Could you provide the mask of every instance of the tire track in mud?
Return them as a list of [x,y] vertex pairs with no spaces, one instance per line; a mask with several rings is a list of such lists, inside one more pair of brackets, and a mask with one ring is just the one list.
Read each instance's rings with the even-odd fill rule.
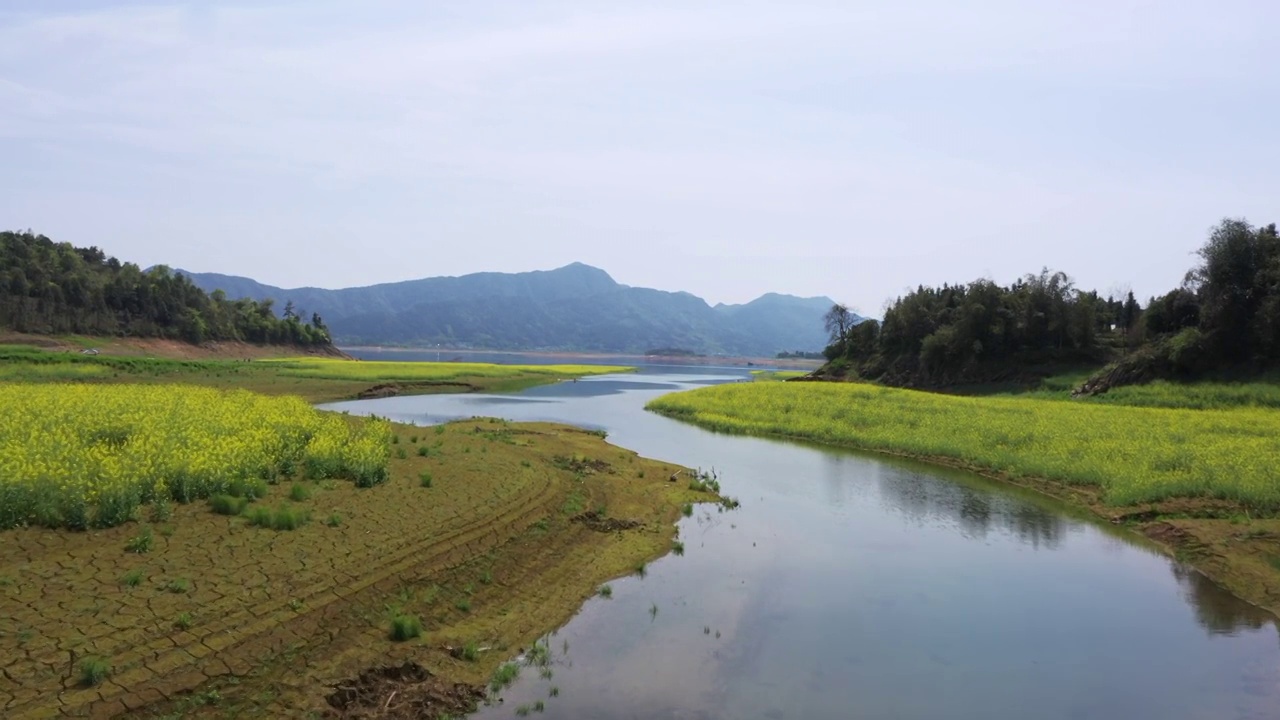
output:
[[[49,649],[38,659],[54,661],[60,656],[69,668],[60,693],[44,693],[32,701],[4,708],[6,718],[43,717],[54,715],[108,717],[139,709],[193,689],[215,676],[244,674],[261,662],[264,654],[279,652],[291,644],[313,640],[324,621],[338,621],[343,609],[364,596],[388,591],[401,584],[398,578],[412,570],[414,575],[427,575],[460,565],[509,541],[555,508],[563,482],[554,471],[533,475],[528,490],[505,498],[500,508],[481,504],[467,523],[443,536],[437,535],[401,544],[390,559],[377,547],[356,557],[344,556],[343,567],[356,573],[336,571],[329,582],[314,583],[290,595],[303,602],[301,611],[294,611],[281,596],[270,610],[244,601],[234,594],[222,595],[206,612],[237,607],[195,632],[167,633],[110,657],[113,666],[129,668],[94,688],[67,687],[74,681],[73,665],[61,651]],[[154,626],[129,633],[126,640],[159,629]],[[326,636],[330,641],[343,630],[329,628]]]

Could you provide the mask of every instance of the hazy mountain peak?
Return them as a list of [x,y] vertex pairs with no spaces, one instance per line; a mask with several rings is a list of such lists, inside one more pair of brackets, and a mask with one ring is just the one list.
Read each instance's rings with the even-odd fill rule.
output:
[[696,295],[620,285],[605,271],[578,261],[550,270],[514,273],[485,272],[453,277],[434,277],[339,290],[273,287],[241,276],[184,272],[197,285],[209,291],[221,289],[230,297],[273,298],[279,311],[289,301],[302,313],[320,313],[339,344],[436,345],[493,349],[562,350],[638,353],[654,348],[681,348],[709,354],[771,355],[784,350],[819,350],[826,343],[821,315],[832,305],[827,298],[801,298],[771,292],[745,305],[710,305]]

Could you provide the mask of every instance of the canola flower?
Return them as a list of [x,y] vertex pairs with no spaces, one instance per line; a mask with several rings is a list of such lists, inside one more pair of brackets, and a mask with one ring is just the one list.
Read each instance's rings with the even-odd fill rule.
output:
[[1040,477],[1064,483],[1099,486],[1110,505],[1130,505],[1176,497],[1225,499],[1264,511],[1280,510],[1280,411],[1252,406],[1210,411],[1004,397],[961,397],[851,383],[751,383],[722,385],[663,396],[647,405],[652,410],[716,430],[801,438],[836,445],[953,459],[1019,477]]
[[242,390],[228,392],[188,386],[0,384],[0,528],[28,525],[79,528],[113,526],[129,520],[138,506],[166,496],[182,503],[228,491],[234,484],[256,479],[271,481],[301,471],[313,478],[344,478],[366,487],[387,479],[391,430],[385,420],[352,423],[343,417],[319,412],[297,397],[264,397]]
[[504,377],[522,374],[531,374],[565,378],[630,371],[635,368],[618,366],[561,364],[557,365],[512,365],[466,362],[435,362],[353,361],[341,359],[308,358],[259,361],[278,365],[282,375],[331,379],[377,381],[447,381],[465,377]]

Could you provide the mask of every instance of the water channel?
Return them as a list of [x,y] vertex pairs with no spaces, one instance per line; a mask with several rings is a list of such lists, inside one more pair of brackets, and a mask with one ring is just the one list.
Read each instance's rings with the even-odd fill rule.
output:
[[538,387],[517,394],[411,396],[332,404],[325,407],[426,425],[473,415],[560,422],[607,430],[609,442],[654,458],[718,471],[725,493],[741,499],[742,508],[722,513],[706,506],[679,524],[686,554],[653,562],[646,576],[614,580],[612,599],[594,598],[550,638],[553,678],[527,668],[499,704],[480,710],[479,718],[508,718],[542,700],[547,718],[945,718],[981,720],[1190,718],[1212,720],[1280,718],[1280,638],[1273,618],[1156,552],[1122,529],[1091,520],[1044,498],[948,469],[798,443],[712,433],[646,412],[643,404],[661,394],[715,383],[747,380],[741,369],[646,367],[634,375],[602,376]]

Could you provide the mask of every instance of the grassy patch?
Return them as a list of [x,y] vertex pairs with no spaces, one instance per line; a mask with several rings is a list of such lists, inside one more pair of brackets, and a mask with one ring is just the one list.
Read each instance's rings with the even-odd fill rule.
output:
[[189,630],[193,624],[193,619],[190,612],[183,612],[179,614],[174,623],[175,627],[181,630]]
[[295,502],[303,502],[310,499],[312,493],[311,489],[304,485],[299,483],[295,483],[290,487],[289,499]]
[[144,572],[142,568],[136,568],[123,574],[120,579],[120,583],[128,587],[138,587],[145,578]]
[[285,505],[280,505],[273,510],[265,507],[257,506],[250,509],[246,516],[250,524],[254,526],[282,531],[294,530],[303,526],[310,520],[310,513],[306,510]]
[[419,483],[422,488],[431,488],[433,484],[433,474],[427,471],[422,471],[419,475]]
[[499,666],[491,677],[489,685],[490,689],[494,692],[499,692],[513,684],[520,674],[520,667],[517,663],[509,662]]
[[183,578],[178,578],[171,581],[165,585],[165,590],[170,593],[177,594],[184,594],[189,593],[192,587],[190,580]]
[[219,494],[210,497],[209,503],[212,511],[220,515],[233,516],[241,514],[247,506],[249,501],[245,498],[241,497],[236,497],[226,494]]
[[390,630],[390,638],[395,641],[406,641],[410,639],[419,637],[422,633],[422,625],[421,621],[418,617],[413,615],[401,614],[392,618]]
[[138,554],[142,554],[150,552],[154,545],[154,537],[152,529],[148,526],[143,528],[138,534],[126,542],[125,548],[126,552]]
[[608,584],[606,584],[599,587],[596,594],[603,598],[607,599],[612,597],[613,593],[612,587]]
[[93,687],[102,683],[111,674],[111,667],[107,660],[97,657],[86,657],[80,661],[78,668],[79,684],[85,687]]

